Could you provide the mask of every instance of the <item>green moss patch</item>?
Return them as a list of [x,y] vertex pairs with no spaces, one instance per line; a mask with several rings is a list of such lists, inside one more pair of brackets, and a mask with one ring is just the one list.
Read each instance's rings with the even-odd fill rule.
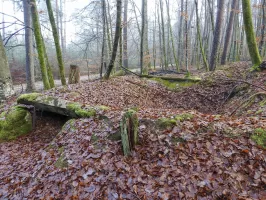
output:
[[163,129],[168,128],[173,128],[176,124],[177,126],[177,121],[176,119],[168,118],[162,118],[158,119],[156,123],[159,128]]
[[188,113],[182,113],[184,114],[176,115],[175,118],[176,120],[181,122],[193,119],[194,116],[192,114]]
[[265,130],[261,128],[256,128],[258,129],[255,129],[253,134],[251,135],[251,139],[254,141],[260,146],[264,148],[266,148],[266,130]]
[[174,81],[164,80],[160,78],[154,78],[150,79],[153,80],[159,83],[164,86],[170,90],[176,90],[180,88],[184,88],[193,86],[193,85],[197,84],[197,82],[189,81]]
[[96,114],[96,110],[94,108],[90,107],[85,107],[87,106],[82,107],[82,105],[78,103],[68,103],[66,106],[67,109],[71,111],[73,111],[80,117],[88,117],[95,116]]
[[0,123],[0,141],[12,140],[15,139],[20,136],[29,133],[32,129],[32,118],[30,112],[23,108],[19,106],[14,106],[16,107],[12,107],[9,111],[1,113],[0,118],[1,116]]
[[54,167],[60,168],[64,168],[68,167],[68,163],[65,157],[64,152],[64,147],[60,147],[58,150],[60,154],[60,156],[57,160],[54,165],[56,166]]
[[30,93],[28,94],[24,94],[20,95],[17,99],[17,103],[18,102],[22,100],[27,101],[34,101],[39,97],[44,95],[40,93]]

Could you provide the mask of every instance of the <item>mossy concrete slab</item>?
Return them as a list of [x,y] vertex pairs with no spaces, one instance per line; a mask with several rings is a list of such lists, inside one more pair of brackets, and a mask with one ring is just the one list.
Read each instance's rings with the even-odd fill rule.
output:
[[23,104],[36,106],[34,107],[43,111],[56,113],[61,115],[68,116],[74,118],[78,118],[95,116],[97,113],[97,111],[103,111],[109,109],[108,107],[104,106],[93,106],[83,105],[79,103],[75,102],[73,102],[62,99],[56,97],[44,95],[39,93],[33,93],[29,94],[24,94],[20,96],[17,100],[18,103]]
[[0,114],[0,141],[3,141],[15,139],[20,136],[23,135],[28,134],[32,129],[32,117],[30,112],[24,108],[19,106],[15,106],[13,107],[7,111]]

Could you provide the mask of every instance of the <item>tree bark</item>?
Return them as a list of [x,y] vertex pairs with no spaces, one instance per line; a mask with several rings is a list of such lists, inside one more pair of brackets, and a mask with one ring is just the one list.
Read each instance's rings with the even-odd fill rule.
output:
[[203,59],[204,64],[207,72],[209,69],[207,58],[203,47],[202,42],[201,34],[200,25],[198,11],[198,7],[197,0],[195,0],[196,12],[196,16],[197,32],[198,41],[199,43],[201,52]]
[[211,54],[209,68],[210,66],[210,71],[214,71],[216,67],[216,65],[218,54],[220,40],[222,28],[223,18],[224,9],[225,1],[223,0],[219,0],[218,9],[217,13],[215,29],[213,42],[212,46],[212,50]]
[[250,0],[242,0],[243,17],[245,29],[246,34],[246,38],[251,59],[254,66],[255,67],[259,66],[261,63],[261,59],[256,41],[253,25],[252,18],[251,5]]
[[57,30],[59,29],[57,29],[54,17],[52,9],[51,2],[50,0],[46,0],[46,3],[48,12],[51,25],[53,34],[54,41],[56,49],[57,59],[59,68],[59,72],[61,80],[62,85],[66,85],[65,71],[64,66],[62,54],[61,48],[60,47],[59,36]]
[[165,69],[168,69],[168,63],[166,53],[165,34],[164,18],[163,13],[164,15],[163,8],[163,4],[162,0],[160,0],[160,4],[161,18],[161,28],[162,32],[163,52],[163,57],[164,61]]
[[111,59],[106,72],[104,76],[105,79],[107,79],[109,78],[111,73],[114,66],[114,64],[116,57],[118,46],[120,36],[121,22],[121,16],[122,4],[122,0],[117,0],[117,13],[116,26],[114,42],[113,47]]
[[32,25],[31,15],[30,4],[29,0],[23,0],[23,4],[25,29],[25,42],[26,62],[26,82],[27,84],[26,91],[30,92],[34,90],[36,90],[35,84],[34,67],[34,59],[33,54],[34,56],[33,41],[33,36],[31,27]]
[[102,30],[103,28],[103,33],[102,48],[101,59],[100,74],[100,78],[102,78],[103,69],[105,60],[105,54],[106,38],[106,15],[105,17],[106,13],[106,7],[105,0],[102,0],[102,20],[103,26]]
[[127,34],[128,30],[127,32],[128,26],[128,21],[127,23],[128,19],[127,15],[128,13],[128,0],[125,0],[124,3],[124,17],[123,22],[124,20],[123,27],[123,63],[124,67],[128,68],[128,57],[127,42],[128,42],[127,38],[128,32]]
[[41,30],[39,22],[38,12],[37,9],[36,2],[35,0],[31,0],[31,6],[32,4],[31,11],[33,23],[34,32],[37,49],[40,66],[41,70],[43,85],[44,85],[44,89],[50,89],[50,84],[48,79],[47,70],[45,62],[44,48],[42,39]]
[[230,12],[230,16],[229,21],[227,27],[225,39],[224,45],[223,52],[221,59],[221,64],[224,65],[226,64],[226,59],[229,45],[230,39],[232,35],[233,25],[235,14],[238,2],[238,0],[232,0],[231,8]]

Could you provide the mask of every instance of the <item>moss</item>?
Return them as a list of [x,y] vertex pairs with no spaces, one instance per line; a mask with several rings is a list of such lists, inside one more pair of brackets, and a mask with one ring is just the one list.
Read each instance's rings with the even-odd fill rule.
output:
[[27,94],[23,94],[18,97],[17,100],[18,104],[21,100],[31,101],[34,101],[39,97],[44,95],[40,93],[29,93]]
[[[173,90],[174,91],[180,88],[184,88],[193,86],[193,85],[197,84],[196,82],[188,81],[174,81],[164,80],[160,78],[153,78],[151,79],[159,83],[164,86],[170,90]],[[192,78],[196,80],[197,80],[197,77]]]
[[170,90],[175,90],[177,87],[177,82],[173,82],[161,79],[162,78],[152,78],[152,80],[153,80],[168,88]]
[[102,105],[98,106],[95,108],[102,110],[102,111],[106,111],[110,110],[110,107]]
[[263,107],[266,105],[266,100],[261,101],[259,104],[262,108]]
[[67,109],[73,111],[80,117],[88,117],[95,116],[96,114],[96,110],[94,108],[90,107],[86,107],[82,108],[82,105],[78,103],[68,103],[66,106]]
[[93,143],[98,141],[99,138],[97,138],[99,137],[94,134],[92,134],[91,139],[92,144]]
[[188,113],[182,113],[184,114],[177,115],[175,116],[175,120],[182,122],[184,121],[193,119],[194,116],[192,114]]
[[266,148],[266,130],[265,130],[261,128],[256,128],[258,129],[255,129],[253,134],[251,135],[251,139],[254,141],[260,146],[264,148]]
[[2,120],[0,120],[0,140],[3,141],[16,139],[18,137],[24,135],[28,133],[32,130],[32,119],[31,115],[28,111],[23,108],[19,106],[16,106],[12,108],[9,111],[1,113],[0,117],[1,115]]
[[168,118],[161,118],[159,119],[158,119],[156,123],[159,127],[160,128],[162,129],[167,128],[173,128],[176,124],[177,126],[177,121],[176,119]]
[[258,112],[257,110],[255,114],[259,115],[259,114],[263,113],[263,110],[258,110]]
[[121,140],[121,132],[119,131],[116,132],[111,134],[109,134],[107,138],[112,141],[117,141]]
[[57,161],[56,161],[54,165],[56,166],[54,167],[60,168],[64,168],[68,167],[68,164],[63,154],[61,154]]
[[124,76],[126,74],[124,70],[119,70],[115,72],[112,76]]

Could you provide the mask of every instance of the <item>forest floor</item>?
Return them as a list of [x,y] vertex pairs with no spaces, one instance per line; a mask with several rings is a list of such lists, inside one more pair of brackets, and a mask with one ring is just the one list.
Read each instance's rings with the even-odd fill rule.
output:
[[[26,136],[20,137],[17,141],[4,142],[0,144],[0,199],[138,199],[262,199],[266,199],[266,100],[266,72],[249,72],[249,65],[245,63],[235,63],[220,69],[213,73],[193,73],[203,79],[200,83],[192,85],[182,85],[170,90],[154,80],[142,79],[132,76],[115,77],[107,81],[82,82],[81,84],[58,87],[42,93],[89,105],[103,105],[111,107],[105,114],[108,119],[90,118],[83,118],[69,121],[64,125],[68,119],[50,113],[38,113],[36,129]],[[120,141],[110,140],[108,136],[118,132],[122,113],[128,108],[134,107],[137,111],[139,120],[139,132],[140,142],[130,157],[124,157]],[[158,127],[155,121],[161,118],[175,119],[174,123],[164,127]],[[6,107],[14,103],[15,97],[9,100]],[[261,139],[258,144],[254,141],[259,135]]]

